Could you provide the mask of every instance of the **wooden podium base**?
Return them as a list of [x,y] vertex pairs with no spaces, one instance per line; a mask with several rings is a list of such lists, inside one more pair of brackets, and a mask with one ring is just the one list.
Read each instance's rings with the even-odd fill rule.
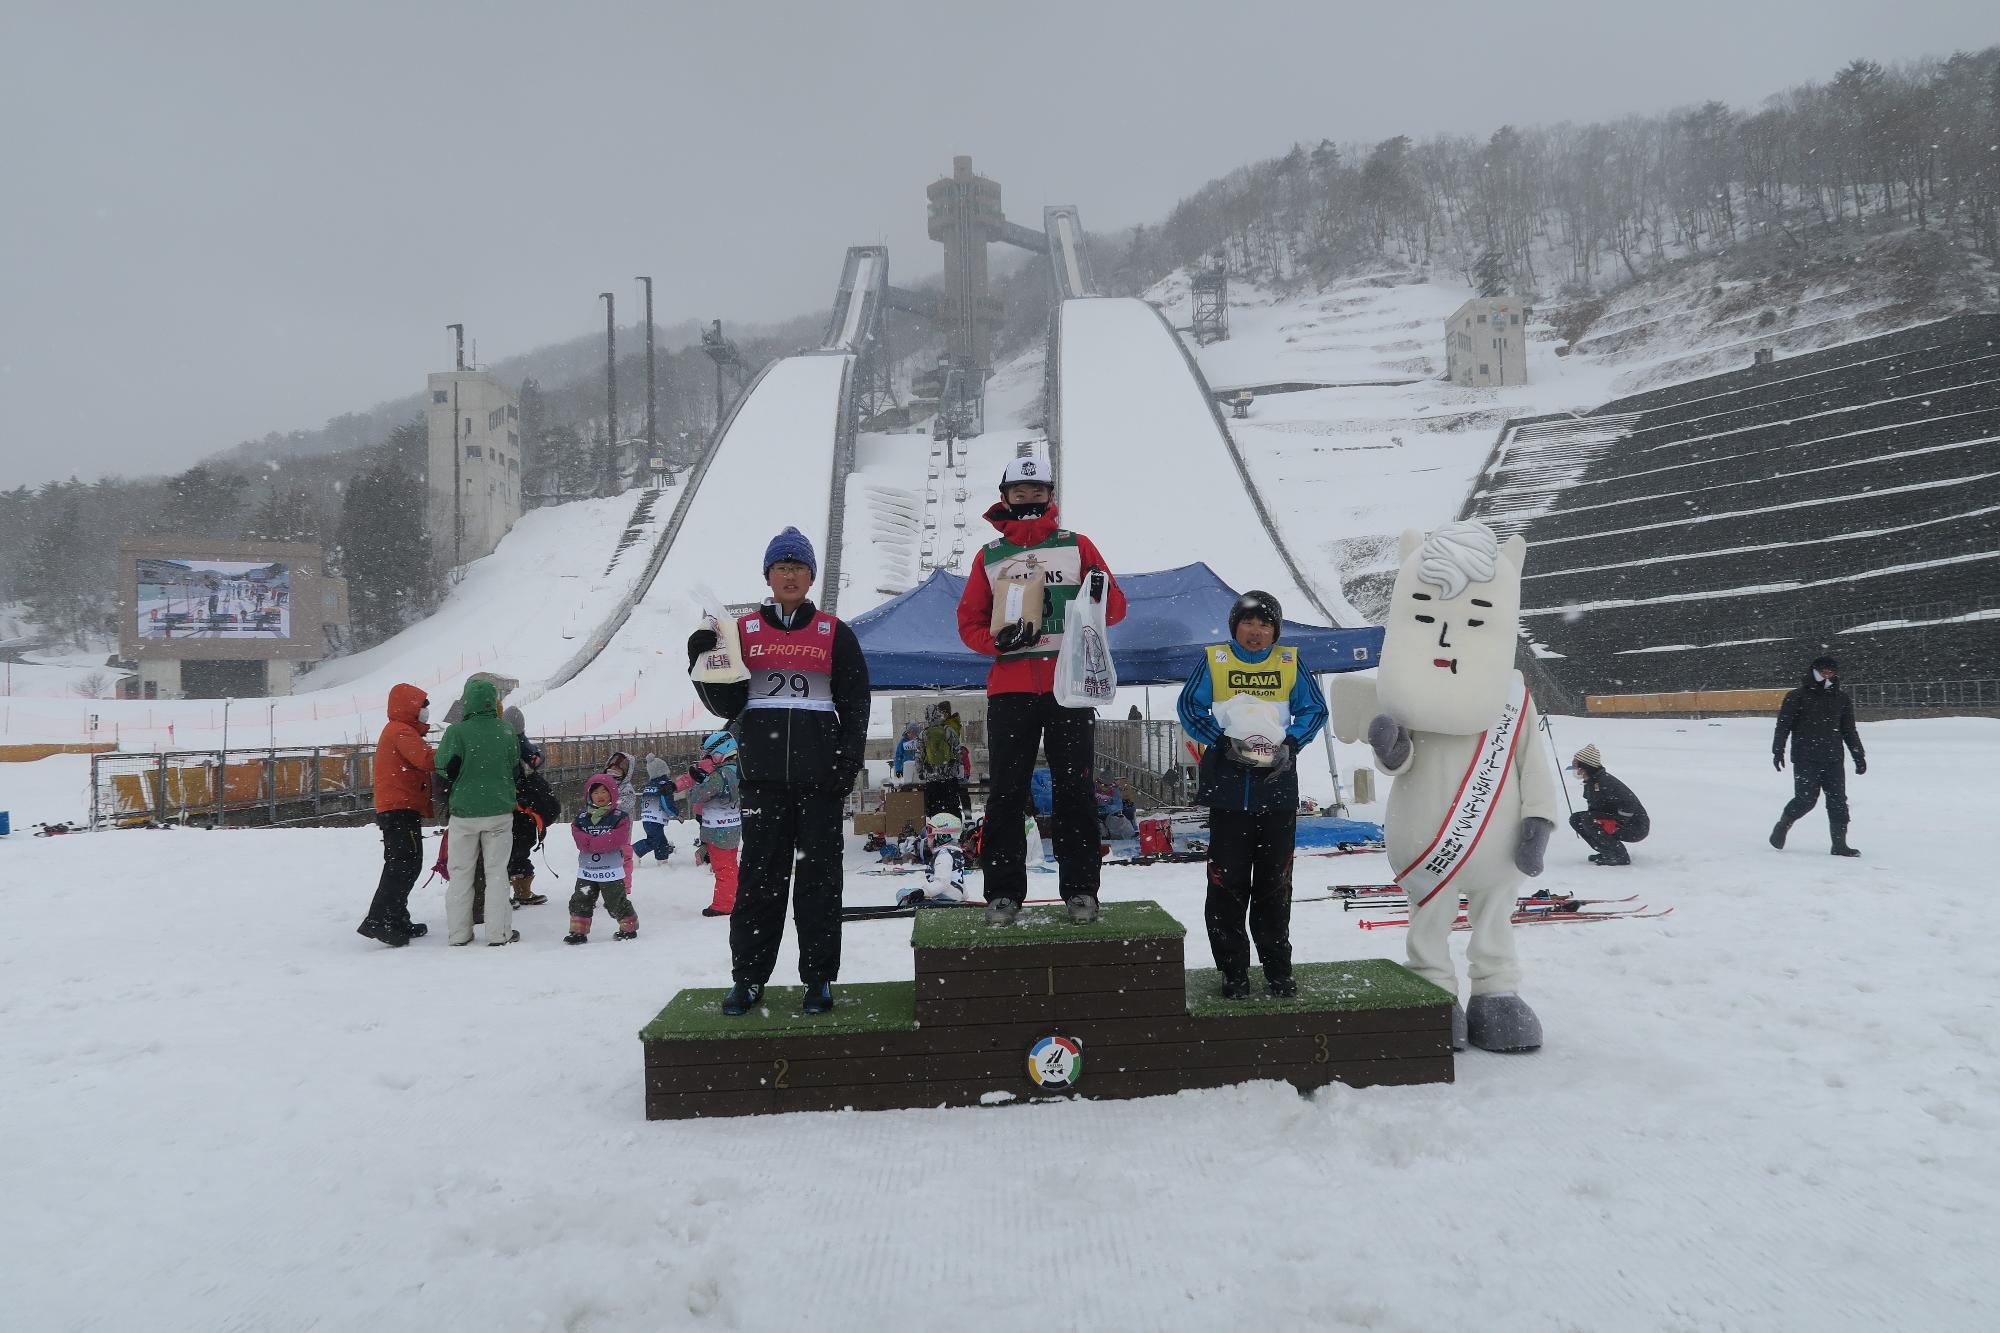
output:
[[1218,972],[1185,970],[1185,928],[1154,902],[1108,903],[1094,925],[1071,925],[1063,908],[1026,908],[1012,928],[987,927],[973,908],[925,909],[912,925],[916,981],[839,985],[831,1014],[800,1014],[800,987],[770,987],[761,1009],[736,1019],[720,1013],[721,989],[682,990],[643,1031],[647,1118],[666,1119],[814,1110],[922,1108],[1078,1097],[1125,1098],[1266,1079],[1284,1080],[1303,1090],[1338,1082],[1354,1086],[1452,1081],[1451,996],[1393,962],[1379,959],[1297,965],[1298,997],[1224,1000]]

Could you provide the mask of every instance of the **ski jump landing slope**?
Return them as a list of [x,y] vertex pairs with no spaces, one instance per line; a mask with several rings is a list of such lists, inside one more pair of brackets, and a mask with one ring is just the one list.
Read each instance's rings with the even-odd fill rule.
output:
[[1238,591],[1259,587],[1276,595],[1292,618],[1337,624],[1303,570],[1296,572],[1274,526],[1256,499],[1204,382],[1170,326],[1149,304],[1137,298],[1066,299],[1060,307],[1058,432],[1060,451],[1058,483],[1063,515],[1096,540],[1116,570],[1156,570],[1203,561]]
[[540,717],[596,716],[605,707],[619,705],[601,721],[604,729],[706,725],[708,714],[694,712],[695,697],[686,677],[685,642],[701,611],[692,589],[702,585],[732,604],[762,597],[762,554],[771,537],[784,526],[796,526],[812,540],[824,569],[834,443],[840,430],[851,355],[813,352],[774,362],[742,403],[719,442],[659,572],[615,637],[574,677],[526,707],[532,731]]

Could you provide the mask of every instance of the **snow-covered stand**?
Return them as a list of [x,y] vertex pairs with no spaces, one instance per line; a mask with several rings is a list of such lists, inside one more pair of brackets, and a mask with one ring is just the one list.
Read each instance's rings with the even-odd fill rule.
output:
[[[676,1119],[797,1111],[987,1105],[1062,1097],[1120,1099],[1261,1080],[1287,1081],[1302,1091],[1336,1082],[1356,1086],[1453,1081],[1449,995],[1383,958],[1299,965],[1297,998],[1224,1001],[1218,972],[1185,969],[1185,928],[1155,902],[1108,903],[1095,925],[1075,926],[1059,908],[1028,908],[1010,929],[988,928],[975,910],[920,910],[912,929],[915,981],[844,985],[832,1014],[800,1014],[798,988],[771,988],[762,1009],[736,1019],[720,1014],[721,990],[683,990],[642,1032],[647,1118]],[[1033,1053],[1058,1048],[1057,1075]]]

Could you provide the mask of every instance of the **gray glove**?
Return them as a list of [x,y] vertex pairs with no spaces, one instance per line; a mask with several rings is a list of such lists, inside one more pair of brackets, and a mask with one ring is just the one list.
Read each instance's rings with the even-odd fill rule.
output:
[[1515,865],[1520,872],[1529,877],[1537,877],[1542,873],[1545,851],[1554,825],[1552,821],[1537,817],[1523,819],[1520,838],[1515,855]]
[[1368,739],[1379,764],[1386,770],[1397,770],[1407,764],[1411,756],[1412,744],[1409,731],[1393,718],[1386,715],[1378,715],[1371,721],[1368,731]]

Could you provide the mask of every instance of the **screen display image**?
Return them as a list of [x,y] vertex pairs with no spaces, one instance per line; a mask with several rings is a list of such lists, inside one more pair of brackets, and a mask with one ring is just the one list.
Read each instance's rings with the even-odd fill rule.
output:
[[216,639],[285,640],[291,638],[291,594],[289,566],[279,563],[189,559],[139,558],[136,569],[138,637],[144,640]]

